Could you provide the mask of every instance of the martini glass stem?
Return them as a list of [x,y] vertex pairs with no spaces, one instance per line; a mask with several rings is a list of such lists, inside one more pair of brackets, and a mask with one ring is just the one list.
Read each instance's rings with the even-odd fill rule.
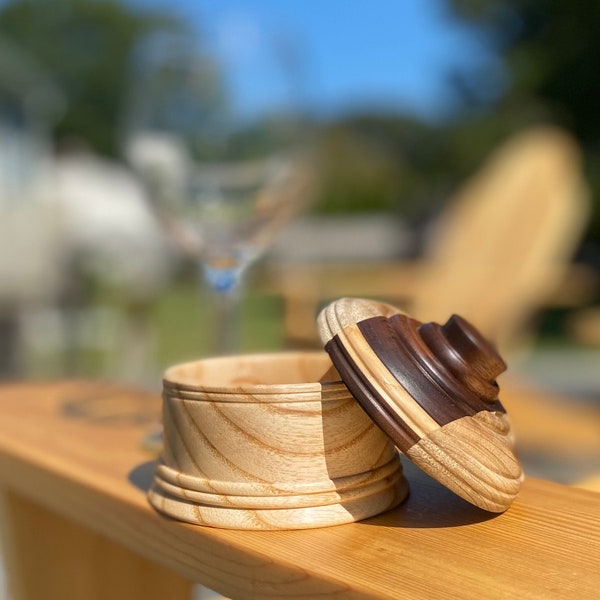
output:
[[204,263],[203,268],[203,276],[210,289],[210,293],[212,305],[212,321],[207,329],[211,330],[212,336],[210,347],[211,353],[215,355],[233,354],[239,351],[241,315],[241,289],[242,270],[239,266],[231,267],[213,267]]

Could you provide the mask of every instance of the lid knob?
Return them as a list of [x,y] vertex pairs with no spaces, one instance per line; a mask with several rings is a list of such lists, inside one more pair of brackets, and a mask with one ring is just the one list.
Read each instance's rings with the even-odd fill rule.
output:
[[432,354],[437,358],[456,380],[457,384],[465,386],[469,390],[477,394],[483,399],[491,402],[496,400],[498,396],[498,387],[495,380],[507,367],[505,363],[492,344],[482,336],[479,331],[463,318],[457,315],[452,315],[448,321],[442,326],[432,322],[420,325],[418,329],[419,334]]

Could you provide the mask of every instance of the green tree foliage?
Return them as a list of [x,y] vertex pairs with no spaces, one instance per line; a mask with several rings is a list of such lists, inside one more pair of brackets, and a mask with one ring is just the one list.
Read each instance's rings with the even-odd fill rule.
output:
[[327,179],[322,204],[324,210],[386,208],[393,207],[404,215],[430,212],[481,163],[493,148],[512,133],[526,126],[541,122],[558,124],[571,132],[583,148],[587,178],[592,186],[595,209],[587,239],[600,248],[600,4],[595,0],[564,2],[557,0],[445,0],[449,17],[480,33],[480,38],[497,57],[503,77],[498,85],[498,70],[471,70],[447,74],[459,99],[457,111],[442,123],[429,124],[404,116],[355,117],[336,124],[325,132]]
[[449,162],[446,157],[446,140],[439,132],[437,128],[412,118],[395,115],[381,115],[363,114],[327,125],[323,130],[320,141],[320,163],[323,173],[323,190],[319,203],[320,210],[325,213],[352,212],[388,211],[404,218],[417,218],[436,207],[451,185]]
[[98,152],[110,155],[117,153],[117,125],[129,74],[129,58],[134,47],[145,37],[162,30],[176,29],[183,26],[170,16],[158,12],[138,11],[116,0],[13,0],[0,5],[0,35],[22,49],[36,60],[56,82],[65,96],[67,105],[55,128],[56,138],[71,137],[82,138]]
[[600,4],[595,0],[578,0],[574,2],[563,2],[555,0],[448,0],[448,6],[455,16],[472,26],[480,29],[504,61],[507,77],[506,88],[494,104],[488,107],[475,124],[483,132],[489,127],[509,131],[531,122],[549,121],[563,126],[575,136],[584,150],[587,177],[592,186],[595,210],[588,238],[598,244],[600,239]]
[[565,125],[584,143],[596,143],[600,133],[600,78],[597,73],[600,62],[600,45],[597,40],[600,23],[600,5],[594,0],[579,0],[575,2],[562,2],[555,0],[450,0],[450,6],[458,17],[481,29],[505,62],[508,76],[508,85],[501,99],[500,107],[523,111],[534,105],[539,110]]

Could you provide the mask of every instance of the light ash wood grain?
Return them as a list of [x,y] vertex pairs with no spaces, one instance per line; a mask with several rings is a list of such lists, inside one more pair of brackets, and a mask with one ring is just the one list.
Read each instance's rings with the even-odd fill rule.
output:
[[352,297],[342,297],[327,305],[320,313],[318,317],[318,328],[321,341],[323,346],[334,337],[348,327],[366,319],[379,316],[389,317],[400,312],[397,308],[389,304],[373,300],[363,300]]
[[8,543],[5,557],[11,589],[10,600],[166,600],[191,600],[193,583],[174,572],[143,557],[120,544],[113,543],[104,534],[82,526],[12,492],[0,490],[0,504],[4,501],[4,513],[8,522],[0,523],[0,530]]
[[340,381],[319,381],[332,375],[330,361],[324,352],[216,357],[173,367],[164,376],[164,451],[149,498],[155,508],[173,517],[196,524],[245,529],[290,529],[329,526],[363,519],[394,507],[405,498],[408,490],[399,459],[392,443],[371,421]]
[[[140,440],[147,432],[147,425],[132,421],[104,425],[96,420],[66,417],[63,406],[74,398],[94,397],[99,410],[102,394],[109,404],[119,394],[122,406],[147,407],[144,414],[154,414],[160,406],[159,395],[83,382],[7,385],[0,388],[0,485],[48,511],[99,534],[143,557],[234,599],[313,600],[320,596],[342,599],[419,600],[526,598],[562,600],[566,597],[595,600],[600,584],[600,494],[529,478],[510,511],[491,518],[407,464],[412,494],[399,508],[364,522],[316,530],[256,532],[197,527],[161,517],[149,505],[144,495],[154,468],[140,446]],[[51,556],[52,546],[30,563],[43,586],[43,558]],[[99,573],[97,593],[110,599],[109,576]],[[507,400],[518,408],[521,396],[506,389]],[[74,555],[70,568],[76,571],[87,557]],[[81,600],[82,596],[59,600]]]
[[506,415],[487,413],[479,413],[473,417],[464,417],[432,432],[405,452],[422,469],[466,500],[483,509],[500,513],[510,507],[520,490],[524,476],[512,450],[512,442],[510,438],[510,429]]

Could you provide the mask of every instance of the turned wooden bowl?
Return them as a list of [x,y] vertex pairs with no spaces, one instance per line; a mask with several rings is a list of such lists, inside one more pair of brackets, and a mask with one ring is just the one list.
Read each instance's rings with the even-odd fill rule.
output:
[[325,352],[301,352],[212,358],[174,366],[166,371],[163,382],[164,450],[148,497],[157,510],[184,521],[211,526],[241,529],[295,529],[328,526],[355,521],[379,514],[399,504],[407,496],[407,487],[394,443],[369,418],[342,382]]

